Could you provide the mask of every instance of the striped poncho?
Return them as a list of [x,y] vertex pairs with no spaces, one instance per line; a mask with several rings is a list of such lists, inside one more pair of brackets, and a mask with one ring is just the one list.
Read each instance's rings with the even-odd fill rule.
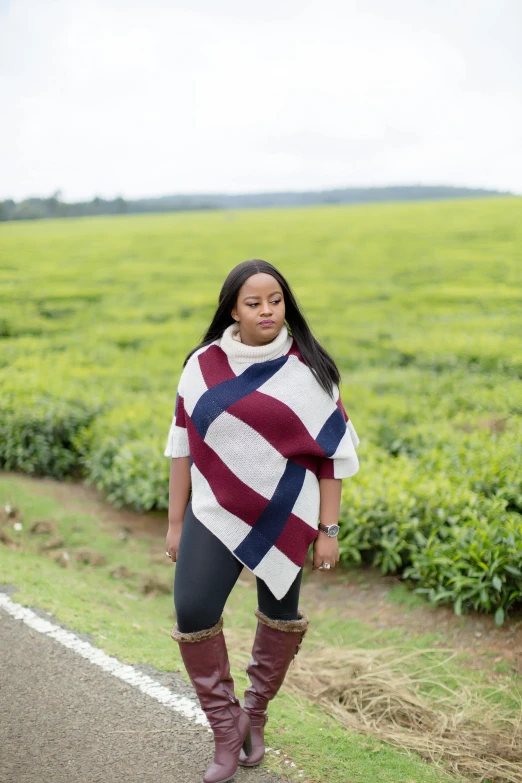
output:
[[164,456],[191,457],[192,506],[195,516],[232,551],[243,564],[264,581],[278,600],[285,595],[305,560],[309,546],[316,537],[320,503],[319,478],[348,478],[357,472],[359,465],[355,448],[360,442],[343,406],[336,386],[333,400],[320,386],[301,356],[285,325],[275,339],[266,346],[249,346],[238,341],[238,324],[233,324],[226,329],[220,339],[194,353],[186,364],[179,382],[174,415]]

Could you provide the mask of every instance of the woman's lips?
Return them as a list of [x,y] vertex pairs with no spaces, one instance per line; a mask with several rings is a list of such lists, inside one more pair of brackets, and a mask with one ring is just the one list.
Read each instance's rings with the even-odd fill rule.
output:
[[268,320],[264,320],[266,321],[262,321],[258,324],[261,326],[270,326],[274,325],[274,321]]

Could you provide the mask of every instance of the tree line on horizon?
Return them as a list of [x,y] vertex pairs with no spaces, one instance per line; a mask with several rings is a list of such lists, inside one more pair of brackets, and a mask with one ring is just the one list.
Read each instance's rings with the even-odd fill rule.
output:
[[66,202],[61,200],[61,191],[57,191],[47,198],[31,197],[18,202],[11,199],[0,201],[0,221],[27,220],[141,213],[199,210],[255,208],[291,206],[334,205],[394,201],[415,201],[419,200],[505,196],[514,196],[512,192],[462,187],[413,185],[409,186],[363,187],[300,192],[294,191],[245,194],[185,194],[127,200],[120,196],[110,201],[97,196],[90,201]]

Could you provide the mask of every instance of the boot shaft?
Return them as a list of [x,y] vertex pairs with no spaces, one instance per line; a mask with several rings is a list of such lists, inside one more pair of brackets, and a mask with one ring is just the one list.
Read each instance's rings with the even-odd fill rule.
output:
[[242,709],[234,692],[234,684],[231,676],[227,650],[222,628],[222,617],[217,625],[212,628],[204,631],[187,634],[181,633],[176,625],[172,630],[171,637],[179,643],[181,655],[191,681],[214,734],[215,751],[214,760],[205,775],[204,783],[223,783],[231,779],[237,770],[240,752],[242,748],[245,754],[251,753],[250,719],[247,713]]
[[183,634],[174,626],[171,635],[173,639],[179,643],[180,651],[186,669],[199,700],[202,708],[213,727],[227,721],[230,708],[239,707],[239,703],[234,691],[234,682],[231,675],[227,648],[222,629],[222,617],[216,626],[205,631]]
[[247,673],[252,685],[245,691],[245,707],[250,711],[260,712],[266,709],[266,705],[278,692],[284,680],[291,662],[299,650],[308,626],[308,619],[303,614],[299,613],[299,619],[294,621],[273,621],[257,610],[258,625],[252,651],[252,656],[247,668]]

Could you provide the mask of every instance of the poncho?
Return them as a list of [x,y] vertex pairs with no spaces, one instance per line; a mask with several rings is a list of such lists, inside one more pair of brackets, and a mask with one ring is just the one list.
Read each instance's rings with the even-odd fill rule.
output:
[[309,546],[317,536],[320,501],[319,478],[348,478],[358,471],[359,465],[355,449],[360,442],[340,399],[338,388],[333,384],[333,399],[322,389],[311,370],[304,362],[285,324],[273,342],[263,346],[249,346],[237,340],[238,324],[231,324],[219,339],[191,354],[179,381],[174,415],[164,454],[170,457],[191,457],[192,506],[195,516],[250,570],[264,581],[278,600],[285,595],[305,561]]

